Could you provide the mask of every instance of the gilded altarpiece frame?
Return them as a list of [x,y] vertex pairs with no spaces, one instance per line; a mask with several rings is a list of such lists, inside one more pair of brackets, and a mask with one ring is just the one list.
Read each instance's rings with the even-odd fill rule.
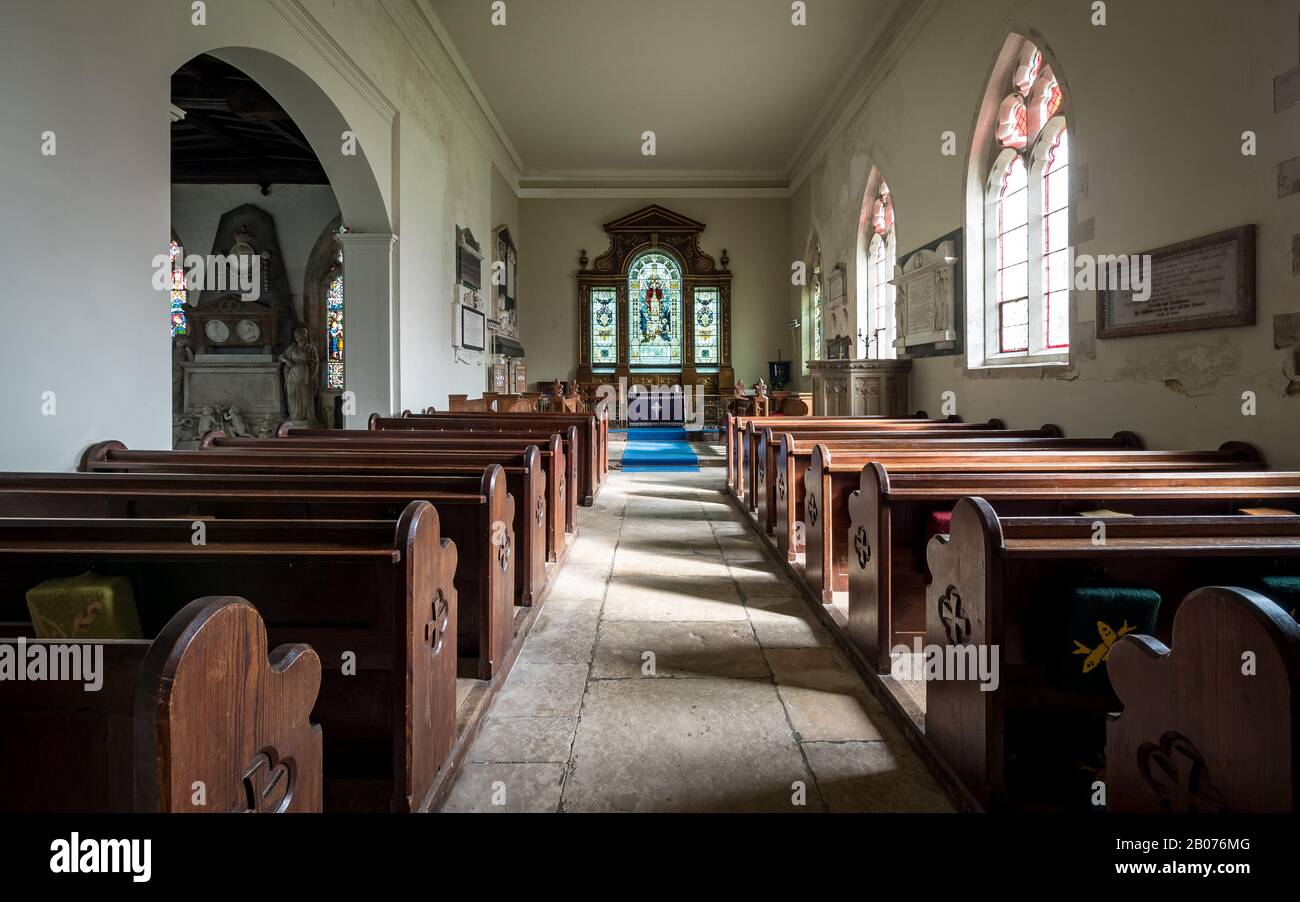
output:
[[[597,385],[627,379],[627,384],[701,386],[707,394],[730,393],[734,387],[731,348],[731,274],[724,249],[721,266],[700,248],[700,236],[706,225],[657,205],[650,205],[602,226],[609,237],[609,248],[588,265],[584,255],[577,277],[578,364],[577,381],[589,391]],[[654,251],[671,256],[681,269],[681,366],[636,367],[629,361],[630,308],[628,292],[629,268],[646,251]],[[616,359],[608,363],[593,361],[592,291],[616,293]],[[697,361],[695,341],[696,325],[695,295],[697,289],[717,289],[718,360],[711,364]]]

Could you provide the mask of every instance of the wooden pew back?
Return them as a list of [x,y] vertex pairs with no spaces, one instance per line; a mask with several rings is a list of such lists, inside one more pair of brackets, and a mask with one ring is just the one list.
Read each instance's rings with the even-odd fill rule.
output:
[[849,494],[846,542],[848,575],[848,631],[851,639],[881,674],[891,672],[890,650],[926,633],[924,549],[929,517],[935,513],[950,514],[957,501],[966,496],[982,496],[1002,516],[1072,516],[1084,511],[1104,509],[1120,513],[1158,515],[1233,514],[1245,507],[1291,509],[1300,514],[1300,472],[988,473],[912,473],[889,471],[877,462],[863,468],[858,489]]
[[145,634],[153,633],[199,589],[254,599],[271,641],[306,641],[324,662],[314,715],[323,730],[326,810],[416,811],[428,804],[435,779],[456,738],[457,593],[453,583],[457,548],[439,534],[438,512],[427,502],[414,502],[394,521],[139,519],[66,519],[0,518],[0,562],[8,577],[0,587],[0,619],[15,621],[26,615],[25,590],[48,579],[93,570],[129,580]]
[[1088,792],[1077,784],[1078,762],[1104,745],[1104,716],[1116,704],[1112,698],[1074,695],[1049,688],[1044,675],[1045,655],[1069,653],[1062,648],[1045,649],[1029,638],[1034,623],[1058,609],[1059,596],[1072,581],[1089,582],[1102,576],[1119,584],[1137,584],[1158,592],[1162,600],[1158,633],[1164,634],[1181,598],[1206,581],[1251,579],[1269,570],[1300,573],[1300,517],[1139,517],[1105,520],[1104,541],[1097,542],[1096,519],[1085,517],[1033,518],[1000,517],[984,498],[963,498],[954,508],[951,533],[931,540],[927,558],[934,577],[927,595],[927,644],[940,650],[942,657],[996,647],[1000,664],[998,685],[987,692],[974,680],[943,679],[926,682],[926,737],[977,799],[984,805],[1060,804],[1087,807]]
[[[1196,590],[1183,601],[1174,614],[1170,647],[1151,636],[1131,634],[1120,638],[1110,652],[1107,667],[1124,712],[1110,717],[1107,727],[1107,811],[1125,813],[1295,812],[1300,809],[1300,627],[1288,612],[1264,596],[1242,588],[1209,587]],[[1244,666],[1244,653],[1251,654],[1251,667]]]
[[[26,670],[34,650],[43,660],[67,659],[65,652],[99,666],[97,691],[87,691],[84,680],[54,679],[49,671],[41,681],[0,680],[0,718],[7,740],[0,743],[0,809],[9,812],[320,812],[322,804],[322,735],[309,719],[321,682],[321,662],[315,651],[303,644],[278,646],[268,657],[266,629],[256,610],[241,598],[205,597],[187,604],[151,640],[0,639],[0,655],[11,657]],[[195,782],[203,784],[203,805],[195,805]]]

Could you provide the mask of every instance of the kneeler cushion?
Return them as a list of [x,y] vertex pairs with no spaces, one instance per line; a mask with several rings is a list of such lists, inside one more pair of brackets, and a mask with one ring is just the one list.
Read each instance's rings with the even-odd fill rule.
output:
[[1050,650],[1045,656],[1046,672],[1051,683],[1061,691],[1098,695],[1113,694],[1105,664],[1111,648],[1120,637],[1129,633],[1154,634],[1161,599],[1158,593],[1146,587],[1097,583],[1069,587],[1064,594],[1058,616],[1045,621],[1036,642],[1040,653]]
[[924,569],[927,586],[932,580],[931,574],[928,567],[928,558],[927,551],[929,543],[936,535],[946,535],[951,533],[952,511],[932,511],[927,520],[925,539],[920,556]]
[[1259,591],[1282,608],[1294,619],[1300,619],[1297,616],[1300,611],[1300,575],[1270,575],[1259,578]]
[[29,590],[26,596],[28,608],[38,638],[61,639],[143,639],[138,612],[129,580],[119,576],[108,576],[89,571],[78,576],[50,579]]

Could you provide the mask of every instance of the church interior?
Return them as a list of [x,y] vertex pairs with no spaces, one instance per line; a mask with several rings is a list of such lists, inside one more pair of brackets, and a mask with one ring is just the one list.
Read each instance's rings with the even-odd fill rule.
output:
[[[235,0],[0,0],[0,270],[5,274],[0,532],[0,812],[815,813],[1181,814],[1295,812],[1300,798],[1300,10],[1297,0]],[[39,301],[61,272],[61,301]]]

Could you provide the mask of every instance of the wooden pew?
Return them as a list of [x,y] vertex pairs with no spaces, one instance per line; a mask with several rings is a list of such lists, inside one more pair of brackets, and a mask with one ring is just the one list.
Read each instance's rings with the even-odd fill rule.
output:
[[866,417],[845,418],[796,416],[762,416],[727,414],[724,418],[728,489],[739,497],[744,497],[745,485],[742,475],[746,472],[745,457],[742,436],[746,435],[750,421],[758,421],[761,427],[777,428],[787,426],[796,427],[808,423],[819,423],[828,427],[835,423],[852,424],[862,427],[871,424],[888,429],[888,424],[896,422],[912,423],[959,422],[956,417],[941,421],[928,419],[924,411],[919,411],[912,417],[894,418],[870,416]]
[[[460,422],[478,431],[479,424],[472,425],[472,421],[486,421],[493,429],[506,430],[525,428],[553,428],[557,425],[576,425],[583,436],[584,446],[590,436],[590,446],[593,450],[595,490],[603,484],[608,474],[608,415],[601,409],[591,413],[582,407],[583,402],[577,398],[566,398],[565,409],[554,411],[494,411],[485,413],[445,411],[441,413],[430,406],[420,413],[403,410],[398,418],[432,420],[439,419]],[[570,400],[574,405],[572,409],[569,404]]]
[[[321,682],[321,660],[307,644],[281,645],[267,655],[267,631],[257,611],[241,598],[203,597],[183,606],[151,640],[34,639],[29,624],[0,624],[0,654],[25,670],[34,650],[49,662],[71,653],[96,668],[97,691],[86,691],[87,681],[48,678],[37,681],[0,680],[0,721],[6,740],[0,743],[0,809],[8,813],[139,812],[320,812],[322,805],[322,735],[309,719]],[[196,781],[204,784],[203,806],[194,804]]]
[[[428,502],[412,502],[397,521],[137,519],[0,518],[0,563],[7,577],[0,585],[0,621],[26,619],[25,591],[48,579],[93,571],[129,579],[145,635],[151,635],[201,590],[251,599],[266,624],[269,642],[302,641],[314,647],[322,663],[320,689],[313,715],[323,730],[324,806],[327,810],[415,811],[425,804],[456,736],[456,648],[443,638],[456,635],[455,545],[440,536],[438,512]],[[264,660],[265,647],[222,648],[227,660]],[[251,700],[246,696],[223,713],[244,710]],[[232,766],[249,767],[249,759],[240,757]]]
[[[578,502],[590,507],[603,479],[601,468],[602,450],[600,429],[594,417],[575,415],[509,414],[448,414],[426,415],[415,414],[401,417],[381,417],[373,414],[368,423],[370,430],[381,431],[411,430],[434,433],[439,432],[458,434],[505,433],[517,436],[543,438],[572,426],[577,427],[580,439],[577,466],[579,477]],[[547,416],[560,420],[555,422],[542,422],[536,418]]]
[[[766,522],[772,524],[779,548],[789,561],[795,561],[797,553],[806,552],[807,517],[805,513],[807,477],[816,447],[821,445],[837,456],[862,456],[869,440],[877,451],[887,446],[897,451],[934,449],[939,450],[983,449],[996,450],[1009,446],[1019,450],[1080,448],[1141,448],[1141,440],[1131,433],[1122,432],[1109,439],[1061,439],[1059,427],[1049,424],[1038,430],[968,430],[956,433],[941,429],[920,433],[885,433],[879,442],[868,437],[828,441],[787,433],[769,439],[767,446],[775,477],[771,479],[770,503],[766,511]],[[805,523],[804,541],[800,540],[795,524]]]
[[[275,474],[283,482],[292,475],[329,477],[338,489],[362,485],[360,478],[419,478],[418,498],[432,501],[438,506],[443,532],[457,544],[459,562],[455,575],[460,598],[462,661],[475,661],[479,679],[489,679],[496,672],[513,640],[515,589],[515,499],[507,490],[507,475],[498,464],[487,464],[477,478],[442,471],[442,461],[412,455],[399,461],[361,453],[320,451],[286,455],[228,451],[131,451],[117,441],[97,443],[85,452],[80,468],[83,472],[120,473]],[[531,518],[527,520],[534,542],[545,542]]]
[[[1106,762],[1107,811],[1121,813],[1300,812],[1300,628],[1288,612],[1263,595],[1242,588],[1210,587],[1197,590],[1183,600],[1174,616],[1170,647],[1151,636],[1129,634],[1113,645],[1107,663],[1110,679],[1125,710],[1111,715],[1107,725]],[[1250,673],[1242,665],[1246,650],[1254,656]]]
[[[358,442],[358,447],[377,451],[392,446],[408,446],[413,450],[460,455],[463,450],[490,451],[523,449],[531,445],[538,445],[546,478],[548,508],[563,512],[563,532],[571,537],[576,534],[577,492],[569,488],[578,485],[578,432],[575,426],[549,435],[538,433],[462,433],[415,430],[392,430],[386,431],[291,428],[281,427],[277,437],[301,440],[317,440],[330,443],[343,439]],[[548,539],[548,560],[556,560],[561,549],[563,536],[555,535],[554,540]],[[235,440],[213,441],[218,446],[225,444],[237,447],[246,439]]]
[[997,652],[996,687],[984,692],[978,679],[927,679],[925,737],[979,802],[987,807],[1088,807],[1091,778],[1080,767],[1105,746],[1105,717],[1117,705],[1113,696],[1072,693],[1054,687],[1047,678],[1052,662],[1071,657],[1071,638],[1078,645],[1077,666],[1103,665],[1114,638],[1125,631],[1122,624],[1099,623],[1095,635],[1054,637],[1050,644],[1035,638],[1037,625],[1058,614],[1070,586],[1104,578],[1114,584],[1140,585],[1160,594],[1158,635],[1165,635],[1179,601],[1198,585],[1248,583],[1266,571],[1300,573],[1300,517],[1272,516],[1118,518],[1107,520],[1104,540],[1099,542],[1093,517],[1003,518],[982,498],[963,498],[954,508],[951,533],[931,540],[927,558],[934,578],[927,593],[927,645],[937,650],[938,660],[967,660],[985,650]]
[[1244,508],[1263,507],[1300,511],[1300,472],[1088,473],[1059,473],[901,472],[874,462],[863,467],[859,487],[848,498],[847,562],[848,572],[848,634],[854,643],[882,674],[891,672],[890,650],[925,634],[925,577],[923,565],[928,521],[934,513],[949,514],[960,497],[981,496],[1002,516],[1069,516],[1100,508],[1118,513],[1170,515],[1174,514],[1231,515]]
[[[959,435],[970,433],[1003,433],[1006,425],[1000,420],[993,419],[982,423],[965,423],[949,421],[884,421],[848,426],[843,424],[815,425],[804,422],[792,422],[773,426],[762,420],[751,420],[742,432],[740,444],[741,468],[741,495],[752,513],[762,500],[755,488],[766,462],[759,448],[768,429],[775,435],[819,436],[827,440],[837,438],[848,440],[862,436],[899,433],[910,435],[936,433]],[[799,418],[804,421],[810,418]]]
[[[769,427],[763,430],[756,446],[753,490],[747,493],[750,509],[768,534],[776,531],[778,484],[783,481],[786,487],[786,503],[801,511],[804,499],[803,479],[811,460],[812,449],[821,442],[833,451],[852,448],[867,441],[889,439],[892,443],[915,442],[924,439],[979,439],[990,443],[986,447],[995,447],[997,439],[1016,446],[1026,439],[1059,439],[1065,437],[1058,426],[1047,424],[1038,429],[1028,430],[935,428],[920,430],[846,434],[821,432],[773,432]],[[1082,443],[1077,447],[1088,447],[1089,442],[1096,442],[1098,447],[1113,447],[1121,438],[1136,448],[1142,447],[1141,440],[1131,433],[1119,433],[1113,439],[1075,440]]]
[[365,431],[345,433],[333,438],[305,439],[230,438],[217,431],[206,434],[200,442],[200,449],[236,452],[257,451],[298,456],[305,452],[338,452],[349,455],[338,460],[358,460],[358,454],[388,462],[414,461],[436,463],[439,476],[480,478],[485,467],[498,463],[507,475],[507,490],[516,500],[514,530],[519,542],[522,566],[516,568],[516,589],[523,605],[531,606],[546,587],[546,561],[557,561],[567,547],[565,509],[566,480],[562,474],[556,481],[549,479],[550,472],[566,463],[558,436],[551,436],[551,449],[542,453],[535,444],[496,444],[492,448],[447,446],[369,438],[376,434]]
[[[859,451],[834,453],[824,444],[816,445],[805,480],[806,544],[804,573],[810,588],[828,605],[834,600],[834,592],[848,589],[848,498],[852,491],[860,487],[862,468],[874,461],[899,472],[1091,472],[1237,470],[1260,470],[1265,464],[1252,445],[1230,441],[1216,451],[1153,451],[1122,448],[1114,450],[992,450],[976,451],[949,450],[881,452]],[[1121,433],[1116,441],[1128,441]]]
[[[496,411],[485,414],[468,412],[437,412],[431,406],[422,413],[414,413],[408,410],[401,411],[401,418],[431,420],[440,419],[458,422],[478,431],[478,425],[473,421],[485,421],[495,429],[506,431],[525,428],[532,429],[540,427],[550,429],[572,425],[578,428],[586,445],[589,436],[593,454],[595,485],[597,491],[608,476],[608,417],[603,411],[589,412],[582,409],[570,410],[567,405],[564,411]],[[565,398],[580,405],[580,398]]]

